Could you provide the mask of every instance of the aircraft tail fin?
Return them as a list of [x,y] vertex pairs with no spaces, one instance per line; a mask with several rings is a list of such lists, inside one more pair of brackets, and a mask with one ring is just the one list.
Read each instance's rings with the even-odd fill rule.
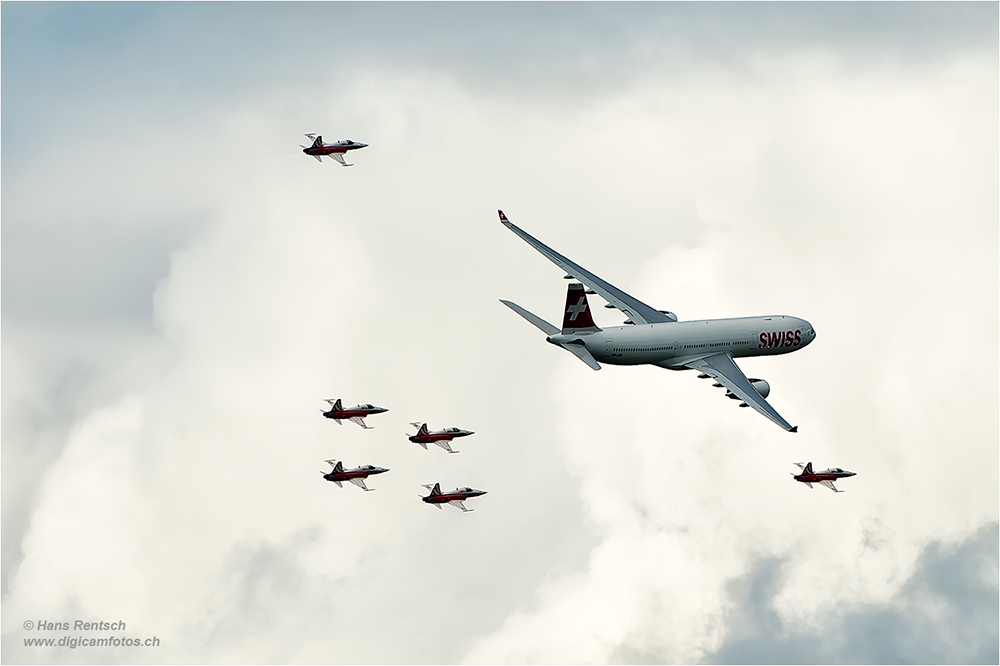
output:
[[587,298],[584,285],[580,283],[570,283],[568,287],[566,303],[561,333],[570,335],[581,332],[596,332],[601,330],[595,323],[592,317]]
[[326,400],[331,406],[331,411],[342,411],[342,402],[340,398],[338,398],[335,400],[328,399]]
[[317,135],[315,138],[311,147],[319,147],[323,146],[323,142],[322,135]]
[[435,483],[433,487],[430,490],[430,495],[428,496],[434,496],[441,495],[440,483]]
[[811,461],[806,464],[806,465],[803,469],[803,474],[814,474]]
[[342,461],[337,461],[337,462],[334,466],[332,471],[337,472],[343,472],[344,468]]

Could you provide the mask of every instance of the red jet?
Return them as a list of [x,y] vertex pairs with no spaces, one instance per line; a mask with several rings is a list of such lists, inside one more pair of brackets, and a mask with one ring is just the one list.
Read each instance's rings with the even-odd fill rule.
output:
[[341,398],[335,400],[329,399],[324,400],[331,405],[331,409],[327,411],[323,411],[323,416],[334,420],[340,425],[342,419],[347,419],[365,429],[371,429],[363,422],[363,417],[388,411],[387,409],[369,404],[362,404],[346,409],[342,407]]
[[317,135],[309,133],[304,135],[313,140],[312,146],[301,146],[305,154],[313,156],[318,161],[322,162],[322,157],[326,156],[337,161],[343,166],[354,166],[345,162],[344,154],[349,151],[367,147],[368,144],[353,141],[349,139],[345,139],[333,144],[324,143],[321,135]]
[[418,429],[417,433],[408,437],[411,442],[419,444],[426,450],[429,442],[437,445],[445,450],[449,453],[459,453],[450,447],[449,442],[456,438],[468,436],[474,434],[474,431],[465,430],[453,427],[435,431],[429,431],[426,423],[414,422],[410,424]]
[[476,497],[487,493],[484,491],[466,487],[460,488],[444,493],[441,492],[439,482],[432,485],[424,485],[424,487],[430,489],[430,494],[421,498],[426,503],[436,505],[440,510],[443,504],[450,504],[464,512],[474,511],[471,509],[466,509],[463,502],[471,497]]
[[321,472],[325,480],[335,482],[341,488],[343,481],[348,481],[356,485],[365,491],[370,491],[375,489],[368,489],[363,481],[370,475],[383,473],[389,471],[387,468],[383,468],[370,465],[363,465],[356,468],[349,469],[345,469],[341,461],[326,460],[333,468],[329,473]]
[[856,473],[836,468],[831,468],[817,472],[813,472],[812,463],[810,462],[804,465],[800,463],[795,463],[803,472],[798,475],[792,473],[794,480],[805,483],[812,489],[812,483],[818,483],[829,488],[835,492],[844,492],[837,489],[834,485],[834,481],[843,478],[847,478],[856,475]]

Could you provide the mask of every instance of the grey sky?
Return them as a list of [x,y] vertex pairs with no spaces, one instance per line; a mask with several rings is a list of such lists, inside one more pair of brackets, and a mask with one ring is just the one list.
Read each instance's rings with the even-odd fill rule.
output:
[[[2,7],[3,662],[727,662],[807,659],[802,646],[819,641],[829,651],[812,662],[995,661],[997,640],[998,7],[996,3],[107,4],[4,3]],[[818,341],[802,354],[741,364],[772,383],[771,403],[802,431],[791,437],[688,375],[647,368],[588,369],[496,302],[507,297],[552,321],[564,299],[562,273],[496,222],[498,206],[519,225],[632,295],[685,318],[780,313],[802,316],[817,326]],[[132,636],[160,636],[156,652],[45,651],[23,647],[24,620],[77,618],[124,618]],[[313,161],[298,151],[304,131],[368,142],[350,170]],[[455,457],[411,445],[402,434],[417,419],[476,430]],[[329,457],[389,467],[367,493],[322,482],[317,473]],[[388,406],[369,432],[324,421],[316,411],[327,396]],[[799,459],[856,470],[842,495],[800,487],[785,474]],[[421,483],[488,489],[469,516],[420,504]],[[599,325],[620,323],[597,302]]]

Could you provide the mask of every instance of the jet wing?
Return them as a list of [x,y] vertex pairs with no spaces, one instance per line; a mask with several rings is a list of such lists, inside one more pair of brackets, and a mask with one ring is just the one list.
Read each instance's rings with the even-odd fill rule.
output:
[[733,360],[730,353],[717,353],[693,360],[685,364],[689,368],[696,369],[714,378],[751,407],[787,431],[797,432],[797,426],[793,427],[779,415],[753,387]]
[[434,442],[436,444],[443,449],[449,453],[458,453],[451,448],[447,440],[439,440]]
[[365,429],[370,429],[363,421],[362,417],[357,416],[353,417],[350,417],[349,420],[354,423]]
[[363,479],[358,477],[350,479],[350,482],[356,485],[362,489],[366,491],[371,490],[366,487]]
[[832,480],[823,480],[818,482],[824,486],[829,488],[835,492],[844,492],[837,489],[834,484]]
[[447,503],[452,505],[464,512],[473,511],[470,509],[466,509],[466,508],[461,500],[453,500]]
[[337,161],[343,166],[352,166],[346,163],[344,156],[340,153],[330,153],[328,156]]
[[552,249],[510,222],[502,211],[498,211],[501,222],[551,261],[567,272],[571,276],[593,290],[618,309],[628,315],[635,324],[671,322],[675,320],[613,286]]

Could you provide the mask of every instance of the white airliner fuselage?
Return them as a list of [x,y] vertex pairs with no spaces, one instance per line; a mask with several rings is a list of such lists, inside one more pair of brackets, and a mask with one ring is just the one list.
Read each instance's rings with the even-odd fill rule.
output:
[[804,319],[783,315],[700,320],[607,327],[592,333],[555,334],[547,337],[547,341],[560,346],[580,340],[597,361],[615,365],[630,365],[651,364],[679,370],[690,369],[684,364],[694,358],[704,357],[706,353],[728,353],[735,357],[768,356],[788,353],[806,346],[816,338],[813,327]]

